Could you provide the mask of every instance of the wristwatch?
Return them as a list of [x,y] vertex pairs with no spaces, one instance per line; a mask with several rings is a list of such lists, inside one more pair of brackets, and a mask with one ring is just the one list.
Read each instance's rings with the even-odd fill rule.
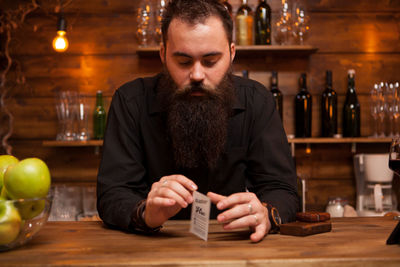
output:
[[271,204],[262,202],[263,206],[267,208],[268,212],[269,220],[271,224],[271,228],[269,232],[270,233],[278,233],[282,222],[278,209],[272,206]]
[[153,228],[147,226],[144,219],[144,213],[146,205],[146,200],[144,199],[138,203],[134,210],[131,221],[131,227],[136,231],[148,234],[151,234],[159,232],[162,227],[163,226],[160,226]]

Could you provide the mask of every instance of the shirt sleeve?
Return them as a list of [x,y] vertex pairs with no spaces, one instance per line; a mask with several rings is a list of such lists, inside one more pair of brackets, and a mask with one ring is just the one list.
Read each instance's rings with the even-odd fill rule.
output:
[[117,90],[112,99],[107,120],[107,125],[105,134],[101,161],[98,173],[97,182],[97,208],[100,216],[105,224],[125,230],[132,230],[132,216],[137,213],[136,210],[140,201],[144,199],[148,192],[148,187],[145,180],[146,171],[143,165],[143,156],[141,147],[139,125],[140,113],[140,109],[137,104],[133,99],[127,99],[120,90]]
[[252,110],[254,117],[252,124],[248,155],[248,173],[252,187],[248,189],[257,194],[260,200],[269,204],[277,208],[280,214],[283,223],[295,220],[295,215],[299,208],[299,199],[297,191],[297,181],[294,163],[290,150],[286,135],[279,115],[275,108],[275,103],[271,93],[259,84],[260,90],[256,90],[253,103]]

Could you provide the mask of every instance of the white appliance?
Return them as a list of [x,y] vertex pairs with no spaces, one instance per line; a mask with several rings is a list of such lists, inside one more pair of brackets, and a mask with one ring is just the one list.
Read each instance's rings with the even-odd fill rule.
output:
[[354,166],[357,190],[356,209],[359,216],[381,216],[388,212],[392,211],[396,204],[397,203],[393,203],[395,199],[392,195],[392,186],[393,172],[388,168],[389,154],[358,154],[354,156]]

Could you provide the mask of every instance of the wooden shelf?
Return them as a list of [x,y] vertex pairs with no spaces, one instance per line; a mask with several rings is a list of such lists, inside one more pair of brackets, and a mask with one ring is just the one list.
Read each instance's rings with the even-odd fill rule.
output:
[[380,138],[364,137],[361,137],[357,138],[289,138],[288,141],[289,143],[298,144],[319,144],[328,143],[326,144],[333,143],[389,143],[393,140],[390,138]]
[[98,146],[102,146],[103,144],[103,140],[98,140],[78,141],[64,141],[50,140],[46,140],[42,142],[42,145],[46,147],[77,147]]
[[[289,138],[288,141],[291,144],[321,144],[342,143],[390,143],[392,139],[390,138],[379,138],[362,137],[358,138]],[[64,141],[50,140],[46,140],[42,142],[42,146],[49,147],[73,147],[96,146],[103,146],[103,140],[76,141]]]
[[[314,47],[306,45],[252,45],[250,46],[236,46],[236,53],[238,56],[247,55],[270,55],[274,54],[285,55],[309,55],[315,53],[318,49]],[[158,56],[159,51],[159,47],[137,47],[136,53],[140,56],[147,56],[145,57],[154,56]]]

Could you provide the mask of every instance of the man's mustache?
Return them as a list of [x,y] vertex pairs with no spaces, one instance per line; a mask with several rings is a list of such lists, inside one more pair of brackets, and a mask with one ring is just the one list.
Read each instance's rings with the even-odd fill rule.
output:
[[201,93],[205,95],[206,96],[215,96],[217,92],[216,92],[215,88],[212,88],[208,86],[206,86],[202,83],[192,83],[182,89],[178,90],[175,92],[177,96],[185,96],[190,95],[193,93]]

